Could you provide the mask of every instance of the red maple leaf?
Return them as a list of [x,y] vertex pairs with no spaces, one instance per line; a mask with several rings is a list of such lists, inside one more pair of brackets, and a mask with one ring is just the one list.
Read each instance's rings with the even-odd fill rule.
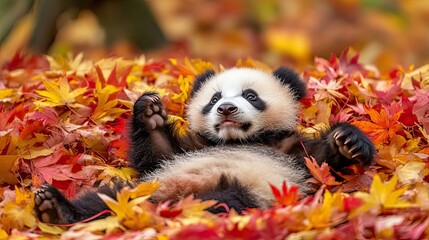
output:
[[11,71],[19,69],[24,69],[28,71],[30,71],[34,69],[41,70],[48,70],[50,66],[48,61],[46,57],[42,55],[34,55],[23,52],[25,51],[18,50],[10,61],[4,64],[1,68]]
[[270,184],[271,189],[276,199],[277,203],[278,203],[283,206],[288,206],[298,202],[302,195],[298,192],[299,188],[297,185],[292,185],[289,189],[285,180],[282,185],[282,189],[281,191],[276,187],[274,185]]
[[166,218],[173,218],[181,214],[183,210],[178,204],[174,204],[172,207],[172,201],[167,201],[163,203],[161,203],[158,205],[156,210],[159,215]]
[[49,156],[45,157],[40,157],[31,161],[34,165],[34,172],[43,178],[47,183],[52,184],[53,180],[62,181],[70,180],[71,179],[69,175],[71,172],[71,166],[67,165],[58,165],[58,161],[63,157],[64,151],[58,150]]

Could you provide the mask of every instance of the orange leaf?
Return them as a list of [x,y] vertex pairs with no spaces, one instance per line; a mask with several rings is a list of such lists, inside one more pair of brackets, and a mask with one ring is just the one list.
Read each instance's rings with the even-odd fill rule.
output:
[[122,138],[110,142],[110,147],[113,149],[111,150],[112,154],[119,158],[126,159],[127,157],[127,153],[129,149],[128,142],[126,139]]
[[427,147],[423,149],[418,152],[421,153],[428,154],[429,156],[429,147]]
[[356,121],[352,123],[354,125],[359,128],[371,137],[372,141],[376,144],[385,142],[393,137],[398,131],[402,130],[402,125],[398,122],[399,116],[400,118],[402,112],[396,112],[393,116],[389,117],[384,109],[382,109],[379,114],[376,110],[365,107],[365,112],[369,115],[372,122],[366,121]]
[[0,179],[0,183],[17,184],[18,182],[18,178],[17,180],[16,175],[14,172],[14,168],[19,155],[2,155],[4,156],[0,156],[0,167],[1,165],[0,171],[0,175],[1,175]]
[[330,172],[330,169],[328,164],[324,162],[319,166],[315,159],[312,157],[309,158],[305,157],[305,163],[306,165],[309,169],[314,178],[321,183],[328,186],[334,186],[339,185],[342,183],[336,181],[335,179]]

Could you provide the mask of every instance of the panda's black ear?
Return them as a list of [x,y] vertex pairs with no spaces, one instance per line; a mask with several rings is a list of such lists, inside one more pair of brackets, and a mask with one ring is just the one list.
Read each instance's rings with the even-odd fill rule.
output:
[[306,96],[306,85],[299,75],[293,70],[289,68],[284,67],[280,67],[274,71],[273,74],[276,78],[282,82],[282,84],[288,85],[289,87],[293,92],[295,99],[295,100],[299,100]]
[[197,75],[195,80],[193,86],[191,93],[191,97],[198,91],[205,82],[216,74],[214,70],[206,70],[205,72],[199,75]]

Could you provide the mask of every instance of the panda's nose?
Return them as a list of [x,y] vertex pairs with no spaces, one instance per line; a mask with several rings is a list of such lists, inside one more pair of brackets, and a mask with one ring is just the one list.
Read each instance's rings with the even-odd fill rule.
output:
[[224,104],[220,105],[217,109],[217,111],[218,113],[226,116],[237,112],[238,110],[239,109],[235,106],[231,104]]

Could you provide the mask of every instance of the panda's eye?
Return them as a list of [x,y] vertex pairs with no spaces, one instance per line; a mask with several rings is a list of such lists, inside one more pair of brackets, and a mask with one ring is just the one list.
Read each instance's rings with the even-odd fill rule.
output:
[[218,97],[214,96],[214,98],[213,96],[210,102],[212,104],[214,104],[219,100]]
[[220,92],[218,92],[214,94],[210,101],[210,104],[213,105],[217,102],[218,102],[221,97],[221,96]]
[[256,95],[252,93],[248,93],[245,98],[250,101],[252,101],[256,100],[257,96]]

